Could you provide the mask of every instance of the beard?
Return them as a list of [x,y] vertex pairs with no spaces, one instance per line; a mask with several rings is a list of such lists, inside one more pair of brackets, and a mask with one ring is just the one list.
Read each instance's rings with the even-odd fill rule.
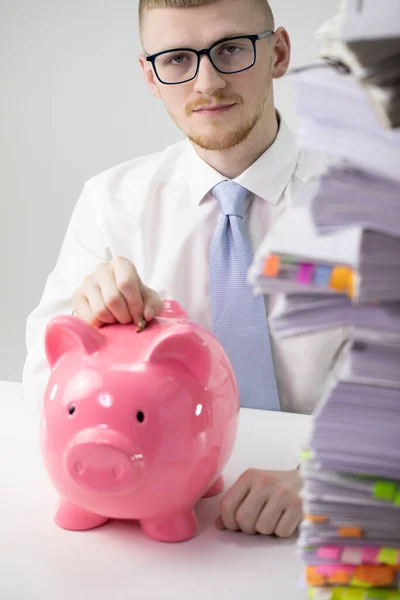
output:
[[[255,113],[244,122],[231,131],[227,130],[226,125],[223,120],[210,118],[207,127],[210,130],[206,133],[197,133],[193,131],[187,130],[178,123],[176,117],[170,113],[170,116],[191,142],[202,149],[210,151],[221,151],[228,150],[243,143],[249,136],[263,116],[268,99],[268,89],[266,89],[264,94],[257,106]],[[192,114],[193,109],[212,104],[235,102],[239,107],[244,104],[242,97],[229,98],[217,95],[210,100],[206,100],[202,99],[188,104],[185,108],[185,114],[189,119]]]
[[232,131],[223,133],[223,125],[217,122],[211,125],[214,131],[207,134],[187,134],[190,141],[202,149],[212,151],[219,151],[228,150],[240,144],[245,141],[253,130],[260,119],[262,114],[257,113],[251,121]]

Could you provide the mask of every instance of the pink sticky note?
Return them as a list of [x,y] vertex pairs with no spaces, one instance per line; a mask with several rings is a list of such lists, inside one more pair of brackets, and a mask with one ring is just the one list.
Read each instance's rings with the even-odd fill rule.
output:
[[341,556],[342,548],[338,546],[321,546],[317,551],[316,555],[319,558],[328,560],[339,561]]
[[314,567],[315,569],[320,575],[328,577],[335,575],[335,573],[339,571],[344,572],[348,574],[353,574],[356,569],[355,565],[337,564],[331,565],[319,565]]
[[299,268],[297,276],[297,283],[304,284],[308,284],[312,282],[313,280],[314,273],[315,269],[315,264],[303,263],[299,266]]
[[378,564],[378,558],[379,548],[370,546],[367,546],[362,548],[362,559],[364,564]]

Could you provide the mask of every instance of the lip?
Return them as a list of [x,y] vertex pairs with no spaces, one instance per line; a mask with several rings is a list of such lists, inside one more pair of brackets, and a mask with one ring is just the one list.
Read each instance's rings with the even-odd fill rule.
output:
[[226,111],[235,106],[235,103],[231,104],[222,104],[211,106],[207,106],[196,109],[192,112],[199,114],[207,115],[218,114]]

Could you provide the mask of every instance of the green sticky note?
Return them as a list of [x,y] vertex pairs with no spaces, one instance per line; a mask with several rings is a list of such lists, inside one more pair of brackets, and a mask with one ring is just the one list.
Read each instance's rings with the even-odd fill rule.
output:
[[314,588],[310,588],[308,591],[308,596],[309,600],[314,600],[315,598],[315,590]]
[[396,495],[395,496],[394,503],[396,506],[400,506],[400,491],[397,491]]
[[343,588],[342,589],[342,594],[340,598],[340,600],[365,600],[366,596],[365,595],[365,591],[361,589]]
[[388,600],[393,598],[395,597],[390,596],[390,590],[386,589],[378,589],[374,588],[373,590],[368,591],[366,598],[366,600]]
[[399,553],[397,549],[391,548],[382,548],[379,552],[377,557],[379,562],[384,564],[391,565],[393,566],[398,564],[398,557]]
[[301,456],[302,460],[307,461],[311,460],[312,458],[312,452],[309,450],[305,450],[301,452]]
[[389,481],[379,480],[375,482],[373,489],[373,495],[376,499],[383,500],[389,502],[393,502],[395,498],[397,491],[397,487],[395,483]]
[[297,264],[298,262],[299,261],[295,258],[291,256],[286,255],[282,255],[281,258],[282,262],[292,264]]
[[372,584],[366,582],[361,580],[357,580],[354,576],[351,580],[351,585],[354,586],[361,588],[366,588],[364,589],[372,588]]

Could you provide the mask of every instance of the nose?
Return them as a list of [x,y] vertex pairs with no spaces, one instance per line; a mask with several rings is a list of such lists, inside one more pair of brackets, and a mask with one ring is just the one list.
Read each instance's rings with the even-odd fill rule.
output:
[[194,89],[195,91],[210,95],[214,93],[218,90],[224,89],[226,87],[226,83],[221,73],[217,71],[211,62],[208,56],[202,56],[200,60],[199,68],[197,76],[195,80]]
[[92,428],[84,430],[75,435],[64,454],[64,467],[71,478],[81,487],[88,490],[100,492],[116,492],[128,490],[136,486],[142,474],[143,468],[143,455],[135,449],[131,439],[115,431]]

